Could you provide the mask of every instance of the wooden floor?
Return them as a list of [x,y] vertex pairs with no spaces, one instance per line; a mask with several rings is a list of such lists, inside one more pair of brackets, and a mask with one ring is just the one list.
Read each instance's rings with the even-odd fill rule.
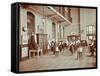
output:
[[51,52],[48,54],[37,57],[32,58],[24,61],[21,61],[19,65],[19,70],[22,71],[29,71],[40,70],[44,70],[57,69],[61,69],[76,68],[80,68],[91,67],[95,67],[96,62],[96,58],[94,57],[89,57],[85,55],[88,53],[88,49],[85,49],[85,53],[84,51],[83,56],[82,58],[77,60],[76,57],[76,52],[75,54],[71,56],[69,50],[67,49],[65,49],[65,51],[60,53],[59,56],[56,56],[51,53]]

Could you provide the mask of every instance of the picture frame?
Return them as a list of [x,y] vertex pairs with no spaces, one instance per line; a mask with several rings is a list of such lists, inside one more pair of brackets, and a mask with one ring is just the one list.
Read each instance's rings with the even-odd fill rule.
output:
[[[97,45],[97,7],[91,6],[82,6],[70,5],[50,4],[30,3],[21,2],[17,2],[12,4],[11,5],[11,72],[18,73],[42,72],[59,71],[73,70],[92,69],[97,69],[97,54],[98,56]],[[89,26],[91,26],[90,28],[89,30]]]

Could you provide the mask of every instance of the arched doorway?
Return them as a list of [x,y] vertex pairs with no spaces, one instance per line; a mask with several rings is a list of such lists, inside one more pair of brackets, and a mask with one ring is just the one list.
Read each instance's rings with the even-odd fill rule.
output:
[[33,34],[31,33],[35,33],[35,17],[31,12],[27,12],[27,22],[28,34],[30,36]]
[[28,34],[28,49],[30,53],[30,50],[35,49],[35,17],[33,13],[29,12],[27,12],[27,22]]

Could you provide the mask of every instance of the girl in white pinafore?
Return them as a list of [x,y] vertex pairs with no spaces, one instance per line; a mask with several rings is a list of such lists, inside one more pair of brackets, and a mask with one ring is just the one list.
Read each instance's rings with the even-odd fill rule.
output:
[[82,45],[80,43],[80,45],[77,50],[77,59],[80,59],[82,57],[83,49]]
[[57,45],[56,44],[56,49],[55,56],[58,56],[59,54],[59,49]]

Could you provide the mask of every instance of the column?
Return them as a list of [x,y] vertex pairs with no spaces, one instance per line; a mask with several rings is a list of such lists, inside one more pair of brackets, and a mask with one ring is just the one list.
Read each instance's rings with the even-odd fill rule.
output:
[[63,25],[61,25],[61,41],[63,38]]
[[55,27],[56,25],[56,43],[58,41],[58,37],[57,35],[58,31],[57,33],[58,30],[58,27],[56,23]]
[[78,24],[79,30],[78,28],[79,31],[79,35],[81,40],[81,34],[80,23],[80,7],[78,10]]

